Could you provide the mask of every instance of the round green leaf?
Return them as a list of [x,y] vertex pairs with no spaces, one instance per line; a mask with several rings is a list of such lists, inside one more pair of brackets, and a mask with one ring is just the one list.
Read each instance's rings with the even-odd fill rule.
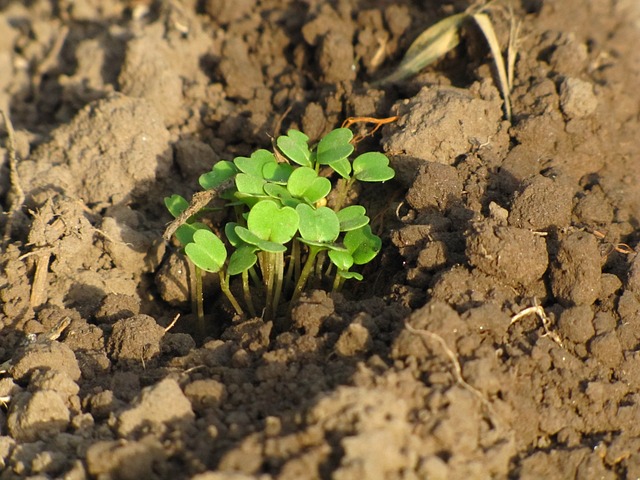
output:
[[189,207],[189,202],[181,196],[177,194],[172,195],[172,196],[164,198],[164,203],[166,207],[172,216],[176,218],[185,210]]
[[350,269],[354,262],[353,258],[349,252],[331,250],[327,253],[332,263],[336,266],[339,271],[346,271]]
[[329,243],[334,242],[338,237],[340,230],[340,224],[336,213],[328,207],[322,207],[315,209],[306,204],[299,204],[296,208],[300,219],[299,226],[300,234],[303,239],[316,242]]
[[273,200],[262,200],[252,207],[247,219],[247,223],[248,229],[262,239],[276,243],[283,244],[291,240],[298,230],[299,218],[298,214],[295,209],[288,207],[279,207]]
[[370,225],[366,225],[358,229],[347,232],[344,238],[344,244],[353,257],[355,264],[365,264],[371,261],[377,254],[380,251],[382,243],[380,238],[371,232]]
[[276,200],[283,205],[288,206],[294,208],[300,203],[300,200],[293,198],[287,188],[281,185],[270,183],[266,183],[263,188],[266,194],[270,197]]
[[358,156],[353,162],[353,167],[354,177],[360,181],[369,182],[383,182],[392,179],[395,175],[395,171],[389,166],[389,160],[384,154],[377,152],[369,152]]
[[353,151],[354,147],[349,143],[353,137],[353,133],[348,128],[340,128],[332,131],[320,140],[316,149],[317,155],[317,163],[324,165],[330,165],[334,162],[347,158]]
[[335,171],[342,177],[349,180],[352,169],[351,162],[346,157],[342,159],[331,163],[331,168]]
[[249,230],[241,226],[236,226],[234,230],[239,238],[244,242],[250,245],[256,246],[261,250],[274,253],[284,252],[288,249],[284,245],[262,239]]
[[292,129],[288,131],[288,135],[278,137],[276,143],[281,152],[296,164],[303,166],[310,167],[312,166],[311,155],[308,145],[308,137],[301,132]]
[[237,247],[244,245],[242,241],[235,232],[235,228],[238,224],[235,222],[228,222],[225,226],[225,235],[228,241],[232,246]]
[[298,167],[290,176],[287,184],[287,188],[292,196],[302,198],[312,204],[325,197],[331,191],[331,183],[327,178],[319,177],[317,173],[314,169],[307,167]]
[[264,195],[263,186],[266,182],[266,181],[260,177],[253,176],[245,173],[240,173],[236,175],[235,181],[238,192],[245,194],[252,195]]
[[227,270],[229,275],[236,275],[245,271],[254,266],[257,261],[257,257],[255,253],[255,247],[251,245],[243,245],[233,252],[229,259]]
[[255,177],[262,178],[264,166],[269,163],[278,163],[273,153],[264,149],[260,149],[254,152],[253,152],[250,158],[244,157],[237,157],[234,159],[234,163],[239,170],[244,173]]
[[225,247],[221,240],[210,230],[202,229],[198,229],[193,235],[193,243],[188,243],[185,247],[185,251],[188,257],[195,265],[203,270],[216,273],[222,268],[227,256],[227,252]]
[[365,215],[366,213],[366,209],[359,205],[353,205],[341,209],[337,214],[340,224],[340,231],[345,232],[357,229],[369,223],[369,217]]
[[238,170],[232,162],[222,160],[217,162],[213,167],[211,171],[201,175],[199,178],[199,184],[204,190],[213,189],[217,187],[237,173],[238,173]]
[[175,236],[182,246],[186,246],[188,244],[193,242],[193,237],[196,231],[204,229],[207,230],[209,229],[205,224],[197,222],[192,223],[186,223],[180,226],[175,232]]
[[358,272],[344,271],[338,271],[338,275],[346,279],[354,279],[359,281],[363,280],[363,276],[359,273]]
[[264,165],[262,173],[263,178],[269,182],[272,182],[277,184],[286,185],[289,178],[294,169],[294,167],[286,163],[268,163]]

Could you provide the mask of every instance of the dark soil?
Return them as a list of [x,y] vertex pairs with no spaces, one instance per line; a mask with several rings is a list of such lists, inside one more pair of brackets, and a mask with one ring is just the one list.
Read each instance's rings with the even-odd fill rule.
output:
[[[400,85],[371,86],[396,65],[414,38],[431,23],[467,7],[467,2],[238,0],[14,1],[0,1],[0,108],[10,115],[15,131],[18,177],[9,176],[9,150],[0,150],[0,232],[6,239],[0,258],[0,446],[0,480],[24,478],[105,479],[495,479],[640,478],[640,6],[636,0],[514,0],[516,17],[522,22],[513,91],[513,119],[506,122],[485,39],[471,26],[464,30],[462,44],[434,66]],[[387,152],[398,175],[394,181],[358,192],[384,242],[382,255],[342,295],[310,290],[288,319],[234,318],[213,281],[207,280],[208,337],[196,337],[189,301],[188,267],[175,245],[161,240],[169,217],[162,198],[176,192],[188,197],[197,189],[197,178],[215,162],[271,146],[271,137],[297,127],[315,140],[353,116],[399,117],[357,148]],[[494,13],[498,36],[506,42],[509,18]]]

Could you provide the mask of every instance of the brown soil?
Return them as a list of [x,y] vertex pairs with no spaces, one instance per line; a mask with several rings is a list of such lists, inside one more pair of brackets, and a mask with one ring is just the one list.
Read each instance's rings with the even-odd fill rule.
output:
[[[0,156],[0,233],[9,235],[0,262],[0,480],[24,478],[107,479],[329,479],[640,478],[640,89],[640,7],[636,0],[523,0],[514,2],[522,26],[513,92],[513,120],[505,121],[486,43],[474,28],[466,28],[462,44],[436,66],[399,85],[379,88],[370,85],[395,66],[410,43],[426,26],[467,6],[466,2],[363,1],[215,0],[11,2],[0,0],[0,108],[10,114],[15,130],[19,179],[10,179],[7,149]],[[172,192],[190,196],[200,175],[216,161],[270,146],[270,137],[295,126],[317,139],[350,116],[400,117],[359,147],[386,151],[399,175],[378,190],[363,188],[360,193],[384,242],[382,256],[342,296],[312,291],[294,308],[292,321],[233,318],[211,282],[208,289],[209,337],[196,338],[188,301],[188,265],[160,236],[169,219],[161,200]],[[506,40],[507,19],[496,16],[500,39]],[[179,312],[183,315],[172,329],[165,329]]]

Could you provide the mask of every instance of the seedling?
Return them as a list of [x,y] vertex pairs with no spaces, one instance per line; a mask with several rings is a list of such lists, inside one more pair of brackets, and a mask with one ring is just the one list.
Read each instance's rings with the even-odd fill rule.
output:
[[458,46],[460,42],[460,30],[463,25],[473,20],[480,29],[486,39],[495,63],[499,87],[504,100],[505,118],[511,120],[511,108],[510,93],[513,83],[513,76],[517,46],[518,27],[514,21],[514,15],[510,8],[511,23],[506,68],[501,49],[491,19],[486,13],[497,1],[491,1],[480,5],[475,4],[471,6],[464,12],[452,15],[441,20],[427,29],[413,41],[396,70],[378,82],[379,85],[397,82],[415,74]]
[[[175,235],[195,269],[195,300],[198,317],[202,320],[201,270],[219,275],[221,289],[239,316],[245,311],[230,289],[231,277],[239,276],[244,302],[249,313],[256,316],[255,305],[264,306],[264,318],[276,318],[281,304],[297,300],[312,277],[317,284],[329,285],[337,292],[348,279],[362,280],[361,274],[350,269],[355,265],[363,265],[371,261],[381,249],[381,240],[371,230],[365,208],[359,205],[344,206],[349,190],[355,182],[385,182],[396,175],[386,156],[377,152],[364,153],[351,159],[354,150],[352,132],[346,128],[338,128],[327,135],[315,146],[310,146],[308,137],[300,131],[292,130],[276,139],[273,151],[259,149],[249,157],[237,157],[232,161],[220,161],[198,179],[203,191],[196,194],[192,203],[177,195],[165,198],[165,205],[176,219],[167,229],[165,236]],[[201,221],[206,215],[206,204],[216,195],[223,200],[235,219],[224,226],[224,235],[217,236],[211,228]],[[330,178],[334,172],[344,180],[335,187]],[[327,199],[333,188],[338,188],[334,200],[329,204]]]

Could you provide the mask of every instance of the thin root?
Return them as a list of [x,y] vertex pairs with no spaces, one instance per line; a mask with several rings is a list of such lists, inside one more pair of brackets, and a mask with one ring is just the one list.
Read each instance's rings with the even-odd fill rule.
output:
[[381,119],[378,119],[374,117],[350,117],[345,120],[342,125],[342,128],[348,128],[354,124],[359,123],[372,123],[375,125],[373,129],[366,133],[361,135],[355,135],[352,140],[352,144],[356,144],[365,138],[374,134],[381,126],[397,121],[399,117],[397,116],[393,116],[385,118]]
[[408,331],[421,337],[425,340],[435,340],[444,351],[453,367],[453,372],[456,382],[463,388],[478,398],[487,411],[490,415],[490,420],[495,424],[493,425],[498,426],[497,420],[498,418],[489,400],[477,389],[468,383],[462,375],[462,369],[459,361],[456,355],[449,347],[444,339],[438,334],[422,329],[416,329],[407,323],[405,321],[405,327]]
[[545,335],[550,337],[553,341],[561,347],[563,347],[563,344],[558,334],[551,330],[551,321],[545,312],[542,306],[537,305],[537,306],[528,307],[521,311],[517,314],[512,317],[510,324],[510,326],[525,317],[531,314],[535,314],[541,319],[543,327],[545,331]]
[[[624,243],[620,243],[614,244],[608,243],[612,249],[605,255],[609,255],[613,251],[624,254],[632,254],[636,252],[628,245]],[[593,230],[593,235],[600,240],[605,240],[606,234],[597,230]]]
[[164,329],[165,333],[170,331],[175,325],[180,317],[180,314],[177,314],[169,325]]

